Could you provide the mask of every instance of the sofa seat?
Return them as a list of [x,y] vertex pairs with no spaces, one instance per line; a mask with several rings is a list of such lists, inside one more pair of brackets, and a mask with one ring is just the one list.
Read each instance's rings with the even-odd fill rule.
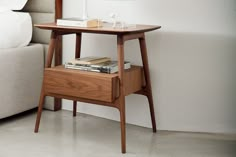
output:
[[0,82],[1,86],[0,91],[0,119],[6,117],[28,110],[37,107],[42,83],[44,64],[44,48],[42,44],[31,44],[28,46],[19,48],[3,49],[0,50]]

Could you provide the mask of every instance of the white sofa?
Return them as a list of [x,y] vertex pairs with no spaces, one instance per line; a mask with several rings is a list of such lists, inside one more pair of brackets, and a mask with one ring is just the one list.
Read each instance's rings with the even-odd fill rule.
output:
[[[31,44],[28,46],[20,48],[0,49],[0,109],[0,119],[37,107],[39,99],[42,82],[45,54],[49,40],[50,36],[50,32],[34,28],[33,27],[33,35]],[[28,0],[27,4],[22,11],[29,12],[32,18],[32,23],[39,23],[50,22],[54,21],[56,16],[55,12],[56,8],[55,3],[56,0]],[[47,108],[52,109],[54,105],[54,99],[46,99],[46,104]]]

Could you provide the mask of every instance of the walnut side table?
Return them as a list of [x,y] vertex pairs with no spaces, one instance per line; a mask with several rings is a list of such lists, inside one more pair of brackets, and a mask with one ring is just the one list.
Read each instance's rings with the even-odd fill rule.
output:
[[[51,36],[44,73],[44,77],[41,92],[38,108],[37,117],[35,127],[35,132],[38,133],[40,121],[45,96],[52,96],[56,98],[63,98],[73,100],[73,116],[76,116],[77,101],[85,102],[117,108],[120,113],[121,141],[121,147],[122,153],[126,153],[125,108],[125,96],[133,93],[137,94],[141,94],[147,97],[149,104],[152,124],[153,132],[156,132],[156,126],[154,108],[151,85],[145,37],[145,32],[152,31],[161,28],[161,26],[145,25],[138,25],[135,27],[122,29],[114,28],[107,26],[95,28],[71,27],[59,26],[54,23],[49,23],[45,24],[38,24],[34,26],[42,29],[51,30]],[[117,57],[119,70],[117,74],[109,74],[90,72],[68,69],[65,68],[61,65],[56,65],[55,67],[51,67],[52,60],[55,48],[57,45],[57,39],[63,35],[72,34],[76,34],[76,38],[75,59],[80,57],[82,33],[108,34],[117,36]],[[124,43],[129,40],[133,40],[138,38],[140,46],[143,67],[137,66],[132,66],[131,69],[124,70]],[[55,54],[56,57],[63,54]]]

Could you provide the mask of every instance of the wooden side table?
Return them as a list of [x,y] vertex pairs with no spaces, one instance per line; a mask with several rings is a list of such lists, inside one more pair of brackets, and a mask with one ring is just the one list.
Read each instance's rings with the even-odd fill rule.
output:
[[[51,38],[45,67],[43,83],[39,102],[36,122],[35,127],[35,132],[38,132],[41,115],[45,96],[52,96],[56,98],[63,98],[73,100],[73,116],[76,116],[77,101],[92,103],[117,108],[120,113],[121,141],[121,146],[122,154],[126,152],[125,112],[125,96],[133,93],[140,94],[147,96],[149,103],[153,132],[156,132],[156,126],[152,93],[146,45],[145,38],[145,32],[152,31],[161,28],[160,26],[144,25],[138,25],[135,27],[123,29],[112,28],[111,26],[107,26],[95,28],[69,27],[58,26],[54,23],[50,23],[46,24],[39,24],[34,26],[44,29],[51,30]],[[66,69],[62,66],[51,67],[52,60],[55,48],[57,45],[57,41],[62,35],[71,34],[76,34],[76,40],[75,59],[80,57],[82,33],[108,34],[117,36],[117,56],[119,70],[117,74],[109,74],[88,72],[70,69]],[[138,38],[140,46],[143,67],[135,66],[128,70],[124,70],[124,43],[129,40],[133,40]]]

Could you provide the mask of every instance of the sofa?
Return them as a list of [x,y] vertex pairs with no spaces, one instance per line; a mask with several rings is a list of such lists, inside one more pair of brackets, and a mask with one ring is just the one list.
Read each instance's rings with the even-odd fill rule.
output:
[[[49,41],[50,37],[50,32],[33,27],[33,33],[31,42],[28,46],[16,48],[0,49],[0,74],[1,72],[0,81],[0,119],[14,115],[37,107],[39,100],[43,77],[44,63]],[[52,22],[62,14],[58,14],[58,8],[57,4],[59,1],[61,5],[62,4],[61,0],[28,0],[25,6],[21,11],[24,12],[29,12],[32,19],[32,23],[41,23]],[[54,98],[47,98],[45,102],[45,107],[48,109],[54,109]],[[61,6],[59,8],[61,11]]]

